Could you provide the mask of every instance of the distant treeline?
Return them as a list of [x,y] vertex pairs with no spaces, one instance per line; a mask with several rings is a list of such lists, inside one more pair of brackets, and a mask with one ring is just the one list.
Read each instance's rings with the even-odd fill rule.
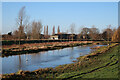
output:
[[[34,43],[40,43],[53,42],[63,42],[76,41],[86,41],[86,40],[75,40],[76,39],[72,40],[73,39],[69,40],[65,39],[60,39],[58,40],[21,40],[20,43],[22,44],[29,43],[27,44]],[[16,40],[11,40],[7,41],[3,40],[5,41],[2,41],[2,45],[8,45],[19,44],[19,40],[14,41]],[[93,41],[104,41],[102,40],[92,40]],[[88,41],[92,41],[91,40],[87,40]]]
[[54,37],[59,37],[56,39],[60,40],[58,39],[64,39],[69,40],[73,39],[74,40],[102,40],[109,41],[120,42],[120,27],[117,28],[119,29],[112,29],[109,27],[106,29],[101,33],[100,33],[98,28],[92,27],[94,28],[89,28],[86,27],[82,28],[80,33],[78,34],[71,33],[71,34],[64,33],[60,33],[60,31],[58,34],[50,35],[40,34],[39,32],[39,37],[35,38],[35,36],[33,39],[32,35],[27,36],[27,34],[25,34],[24,29],[23,31],[19,31],[22,32],[24,32],[24,33],[21,33],[25,35],[21,35],[13,34],[11,32],[5,35],[2,35],[2,39],[3,41],[6,40],[20,40],[18,41],[22,40],[26,40],[24,41],[29,40],[34,40],[45,39],[49,39],[47,40],[51,39],[51,35],[52,36],[54,40]]

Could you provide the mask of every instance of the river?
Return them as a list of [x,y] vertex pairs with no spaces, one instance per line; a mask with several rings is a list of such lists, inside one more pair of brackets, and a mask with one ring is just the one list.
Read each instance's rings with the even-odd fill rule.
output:
[[57,50],[53,50],[47,51],[36,53],[28,54],[16,55],[5,57],[0,57],[0,61],[2,58],[2,74],[10,73],[14,73],[18,71],[19,70],[27,70],[31,71],[41,68],[51,67],[55,67],[59,65],[68,64],[73,63],[73,60],[77,60],[76,58],[80,56],[83,56],[90,53],[93,50],[89,48],[92,48],[90,47],[101,46],[105,46],[103,45],[86,45],[88,46],[83,46],[71,47]]

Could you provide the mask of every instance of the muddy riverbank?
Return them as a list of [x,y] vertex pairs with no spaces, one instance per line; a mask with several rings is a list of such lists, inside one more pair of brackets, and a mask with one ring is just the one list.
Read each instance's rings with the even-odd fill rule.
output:
[[23,54],[36,53],[42,51],[54,50],[58,49],[62,49],[68,47],[73,47],[77,46],[84,45],[92,44],[94,42],[92,41],[76,41],[72,42],[58,42],[48,43],[44,43],[30,44],[19,45],[21,46],[17,45],[9,46],[3,46],[2,53],[2,57],[6,56],[17,55]]

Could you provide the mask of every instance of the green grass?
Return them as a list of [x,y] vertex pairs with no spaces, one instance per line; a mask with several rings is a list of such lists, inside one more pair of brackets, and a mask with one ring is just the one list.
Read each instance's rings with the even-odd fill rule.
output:
[[[84,67],[79,70],[81,71],[77,71],[66,73],[64,73],[58,76],[57,78],[118,78],[118,65],[117,60],[118,62],[118,56],[120,56],[119,51],[118,53],[118,49],[120,52],[120,45],[118,46],[117,46],[113,48],[112,48],[108,51],[107,52],[96,57],[92,57],[91,60],[92,61],[94,61],[90,64],[88,65],[86,64],[90,62],[84,63],[89,67]],[[93,70],[96,69],[95,71],[91,72],[89,72]],[[109,65],[105,66],[105,65],[109,63]],[[85,73],[87,74],[82,74]]]

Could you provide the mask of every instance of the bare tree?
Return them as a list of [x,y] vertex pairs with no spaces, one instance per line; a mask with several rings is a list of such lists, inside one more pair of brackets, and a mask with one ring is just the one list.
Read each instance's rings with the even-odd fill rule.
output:
[[78,30],[79,34],[78,32],[77,39],[81,40],[79,39],[82,39],[82,29],[84,28],[83,24]]
[[32,33],[32,23],[31,25],[30,23],[26,25],[26,33],[27,39],[31,39]]
[[40,37],[42,30],[42,25],[40,21],[37,22],[33,21],[32,24],[32,38],[35,39],[40,39]]
[[25,39],[24,27],[22,26],[20,26],[18,30],[19,39]]
[[111,25],[108,25],[108,28],[104,30],[103,34],[103,38],[108,41],[110,41],[112,38],[113,34],[113,30],[111,29]]
[[48,37],[48,26],[47,24],[46,34]]
[[114,33],[112,37],[112,41],[115,42],[120,42],[120,25],[118,28]]
[[44,25],[44,35],[46,35],[46,32],[45,34],[46,30]]
[[29,17],[27,17],[26,20],[25,24],[24,27],[25,25],[25,30],[27,39],[31,36],[27,35],[30,33],[31,25],[29,22]]
[[14,39],[18,39],[19,38],[18,34],[18,30],[15,30],[13,33]]
[[52,35],[56,34],[55,33],[55,26],[53,26],[53,30]]
[[82,28],[81,34],[83,37],[81,38],[85,39],[89,39],[89,37],[90,29],[86,27]]
[[60,33],[60,29],[58,25],[57,33],[59,34]]
[[18,16],[19,17],[15,20],[17,21],[18,27],[23,26],[25,26],[27,24],[28,20],[28,16],[26,15],[25,6],[23,6],[20,10]]
[[107,37],[108,41],[110,41],[112,37],[113,33],[111,27],[111,25],[108,25],[108,28],[106,29],[107,33]]
[[90,33],[89,34],[92,40],[96,40],[99,39],[99,29],[97,28],[95,28],[94,24],[91,29],[90,27]]
[[120,42],[120,25],[117,30],[118,32],[118,42]]
[[70,31],[72,35],[72,40],[73,42],[74,35],[73,35],[75,31],[75,24],[73,22],[70,26]]
[[[19,46],[20,44],[21,36],[23,39],[23,34],[25,34],[24,31],[24,27],[25,27],[28,20],[26,14],[25,10],[25,6],[23,6],[20,10],[18,14],[18,16],[16,20],[17,22],[17,24],[19,28],[18,32],[19,40]],[[24,37],[25,37],[25,36],[24,35]]]

